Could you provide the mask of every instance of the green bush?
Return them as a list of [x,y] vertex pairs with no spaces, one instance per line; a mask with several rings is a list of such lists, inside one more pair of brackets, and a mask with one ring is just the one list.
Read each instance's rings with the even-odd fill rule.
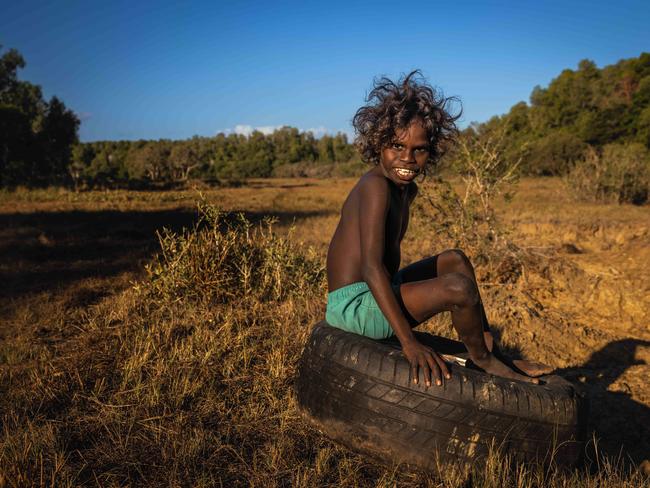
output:
[[583,159],[577,163],[568,175],[566,181],[571,192],[580,200],[585,201],[609,203],[629,203],[640,205],[647,202],[650,191],[650,152],[644,145],[637,143],[632,143],[627,145],[611,144],[604,146],[600,152],[592,148],[587,150]]
[[587,145],[581,141],[579,137],[571,133],[563,131],[555,131],[538,140],[531,142],[528,150],[528,154],[525,158],[525,173],[535,175],[565,175],[569,172],[575,161],[579,160],[583,155]]

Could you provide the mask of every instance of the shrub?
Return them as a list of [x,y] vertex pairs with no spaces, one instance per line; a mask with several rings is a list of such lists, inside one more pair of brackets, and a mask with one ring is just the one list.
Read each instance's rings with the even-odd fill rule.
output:
[[642,144],[633,143],[628,145],[614,144],[606,145],[600,152],[593,148],[587,150],[582,161],[578,162],[566,178],[567,185],[576,198],[583,201],[610,203],[630,203],[638,205],[647,202],[650,190],[650,152]]
[[434,254],[446,248],[460,248],[472,259],[479,280],[503,283],[516,282],[520,277],[523,257],[521,249],[508,240],[508,231],[495,217],[491,205],[486,216],[477,198],[470,198],[465,203],[448,182],[439,178],[425,180],[419,187],[419,195],[415,202],[412,231],[413,235],[424,242],[435,228],[434,246],[430,251]]
[[463,213],[470,217],[472,222],[480,220],[485,224],[486,229],[485,236],[492,238],[498,238],[498,226],[493,206],[494,199],[502,194],[507,198],[513,196],[511,192],[518,181],[518,170],[521,162],[521,158],[513,160],[506,157],[507,123],[495,128],[481,131],[473,130],[465,131],[458,141],[453,160],[452,168],[459,173],[465,184],[465,190],[461,205]]
[[322,263],[313,251],[303,252],[293,240],[290,232],[288,236],[281,236],[272,231],[272,220],[266,218],[256,227],[241,214],[237,214],[228,220],[225,215],[212,206],[203,204],[199,208],[200,218],[196,228],[177,234],[166,230],[159,235],[161,251],[157,258],[147,267],[151,282],[151,290],[157,295],[167,300],[178,299],[222,303],[249,298],[265,301],[285,299],[289,295],[296,296],[323,284],[324,272]]

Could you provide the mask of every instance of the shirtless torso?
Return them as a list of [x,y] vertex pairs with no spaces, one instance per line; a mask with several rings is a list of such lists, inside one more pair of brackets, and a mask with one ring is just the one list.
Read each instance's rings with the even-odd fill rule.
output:
[[375,167],[364,175],[351,191],[344,204],[341,213],[341,218],[330,244],[327,257],[328,291],[333,291],[351,283],[363,281],[363,268],[361,244],[361,234],[369,230],[360,228],[360,214],[365,211],[361,201],[364,187],[371,186],[380,190],[379,198],[385,200],[387,209],[385,217],[384,247],[382,261],[389,279],[399,270],[401,255],[400,245],[408,227],[410,206],[417,193],[417,185],[413,182],[404,188],[400,188],[385,178],[379,167]]

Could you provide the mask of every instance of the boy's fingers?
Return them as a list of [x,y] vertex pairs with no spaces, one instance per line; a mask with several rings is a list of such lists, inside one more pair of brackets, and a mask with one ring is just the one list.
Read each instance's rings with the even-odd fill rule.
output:
[[429,367],[434,373],[434,378],[437,385],[441,385],[441,376],[440,369],[434,359],[433,354],[429,354],[431,355],[427,355],[427,362]]
[[430,366],[427,362],[426,357],[425,359],[421,365],[423,371],[423,375],[425,379],[426,385],[427,387],[432,385],[431,384],[431,370]]
[[414,363],[411,363],[411,377],[414,384],[417,384],[418,382],[418,366],[416,362],[412,362]]
[[436,360],[440,366],[441,371],[443,376],[448,379],[451,377],[448,367],[445,361],[440,356],[436,354],[435,357]]

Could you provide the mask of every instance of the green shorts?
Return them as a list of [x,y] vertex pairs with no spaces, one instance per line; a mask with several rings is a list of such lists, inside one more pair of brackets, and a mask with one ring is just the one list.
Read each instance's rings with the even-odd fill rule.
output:
[[[385,339],[394,335],[392,328],[377,304],[371,290],[365,282],[356,282],[333,291],[328,294],[326,313],[326,321],[332,326],[374,339]],[[399,280],[393,280],[392,287],[401,306],[403,306],[399,289],[400,285]],[[408,316],[409,323],[411,318]]]

